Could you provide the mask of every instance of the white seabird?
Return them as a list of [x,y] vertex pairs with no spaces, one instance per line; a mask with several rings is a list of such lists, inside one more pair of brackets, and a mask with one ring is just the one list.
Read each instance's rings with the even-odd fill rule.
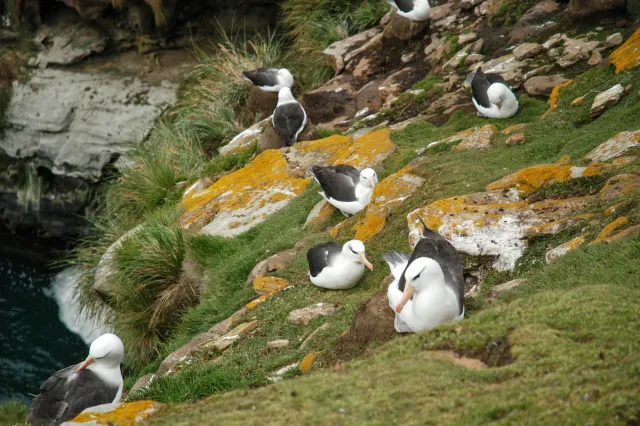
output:
[[475,72],[468,75],[466,81],[472,88],[473,96],[472,100],[475,106],[478,111],[478,115],[490,118],[508,118],[514,116],[518,111],[519,104],[517,99],[513,92],[511,91],[503,77],[499,74],[491,73],[485,74],[480,67]]
[[294,79],[293,76],[289,70],[285,68],[266,68],[262,67],[255,70],[249,71],[245,71],[241,74],[243,79],[250,81],[264,91],[271,92],[279,92],[281,88],[285,87],[292,88],[294,83]]
[[359,172],[355,167],[348,165],[341,164],[334,166],[312,166],[309,171],[321,186],[323,191],[319,193],[332,205],[342,212],[345,216],[354,215],[366,207],[370,202],[375,186],[378,182],[377,173],[372,169],[368,167]]
[[43,383],[38,394],[32,404],[26,422],[33,425],[57,425],[72,419],[87,408],[110,403],[119,403],[121,398],[123,386],[123,380],[120,369],[120,364],[124,356],[124,347],[119,337],[110,333],[106,333],[94,340],[90,346],[89,355],[83,363],[70,366],[55,373]]
[[329,289],[348,289],[354,287],[363,276],[365,266],[373,272],[373,265],[365,258],[365,246],[360,240],[350,240],[342,246],[334,242],[330,242],[317,245],[313,247],[307,252],[307,256],[309,267],[309,276],[312,283],[317,286]]
[[424,21],[429,19],[431,10],[428,0],[388,0],[386,1],[397,9],[397,14],[413,21]]
[[417,332],[430,329],[449,322],[461,320],[464,316],[464,280],[462,266],[456,249],[438,233],[427,228],[424,224],[423,237],[416,246],[411,256],[395,251],[381,255],[390,267],[394,280],[388,287],[388,296],[389,306],[396,312],[395,327],[397,332]]
[[297,137],[304,128],[307,122],[307,116],[305,110],[293,96],[291,89],[287,87],[284,87],[279,90],[278,97],[278,102],[272,117],[272,124],[274,129],[283,141],[285,146],[292,146],[297,141]]

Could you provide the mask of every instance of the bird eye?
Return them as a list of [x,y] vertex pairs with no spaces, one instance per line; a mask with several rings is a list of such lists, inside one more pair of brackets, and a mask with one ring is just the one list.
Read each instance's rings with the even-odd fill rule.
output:
[[420,273],[414,277],[412,281],[414,281],[418,279],[420,277],[421,273]]
[[357,252],[351,248],[349,249],[355,254],[357,254]]

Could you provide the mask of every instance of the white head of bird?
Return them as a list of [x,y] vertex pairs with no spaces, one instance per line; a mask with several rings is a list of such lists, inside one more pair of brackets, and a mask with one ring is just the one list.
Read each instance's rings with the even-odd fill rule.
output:
[[282,85],[287,87],[292,88],[294,83],[294,79],[293,76],[289,70],[285,68],[281,68],[278,72],[278,80]]
[[405,273],[405,287],[400,301],[396,307],[396,312],[400,313],[406,304],[413,296],[417,292],[423,291],[429,286],[440,286],[445,284],[444,275],[440,265],[432,258],[422,257],[415,260],[410,264]]
[[359,240],[351,240],[344,244],[342,250],[342,254],[346,257],[352,260],[357,263],[361,263],[373,272],[373,265],[366,259],[365,254],[365,247],[363,242]]
[[371,168],[364,168],[360,173],[360,184],[366,187],[374,188],[378,182],[378,178],[376,172]]
[[278,105],[289,102],[295,101],[295,99],[290,88],[288,87],[283,87],[279,90],[278,97]]
[[94,340],[91,345],[89,351],[89,355],[86,359],[75,371],[79,371],[88,367],[94,363],[97,367],[115,368],[120,366],[124,356],[124,347],[120,338],[114,334],[110,333],[106,333]]
[[487,91],[487,95],[490,102],[495,105],[501,110],[504,103],[508,96],[510,92],[508,88],[504,84],[500,83],[493,83]]

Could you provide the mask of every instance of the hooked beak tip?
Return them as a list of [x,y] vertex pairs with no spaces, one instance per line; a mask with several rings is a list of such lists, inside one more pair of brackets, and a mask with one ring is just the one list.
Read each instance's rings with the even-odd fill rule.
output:
[[371,271],[375,270],[374,269],[373,265],[368,261],[364,255],[361,255],[360,259],[363,264]]

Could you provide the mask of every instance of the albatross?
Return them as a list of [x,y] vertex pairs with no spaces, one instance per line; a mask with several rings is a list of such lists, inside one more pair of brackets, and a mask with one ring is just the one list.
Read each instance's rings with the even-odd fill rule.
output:
[[428,0],[388,0],[386,1],[397,9],[397,14],[413,21],[418,21],[418,22],[427,20],[430,16],[430,6]]
[[307,115],[304,109],[294,97],[289,87],[282,87],[278,93],[278,102],[272,117],[272,124],[274,129],[286,146],[291,146],[295,144],[298,136],[304,128],[307,122]]
[[27,424],[40,425],[60,424],[72,419],[87,408],[109,403],[119,403],[122,395],[123,381],[120,369],[120,364],[124,356],[124,347],[119,337],[110,333],[102,335],[92,342],[88,356],[83,363],[70,366],[55,373],[43,383],[38,394],[32,404],[27,419]]
[[341,164],[334,166],[323,166],[313,165],[308,171],[322,187],[320,194],[332,205],[342,212],[346,216],[354,215],[366,207],[370,202],[375,186],[378,182],[377,174],[372,168],[366,168],[361,171],[350,165]]
[[329,289],[348,289],[354,287],[363,275],[365,266],[373,272],[373,265],[365,258],[365,246],[360,240],[350,240],[342,246],[334,242],[330,242],[316,245],[309,250],[307,254],[307,258],[309,266],[309,276],[312,283],[317,286]]
[[472,88],[473,96],[472,100],[480,116],[491,118],[508,118],[514,116],[518,111],[519,104],[516,97],[500,74],[490,73],[485,74],[480,66],[476,71],[468,75],[466,81]]
[[395,311],[395,327],[397,332],[417,332],[431,329],[445,323],[461,320],[464,315],[464,283],[463,270],[457,251],[446,239],[436,232],[429,229],[420,218],[424,228],[423,237],[416,246],[411,256],[397,251],[388,252],[381,256],[388,264],[394,278],[393,282],[389,285],[387,294],[390,308]]
[[262,67],[255,70],[245,71],[241,74],[243,79],[250,81],[264,91],[269,92],[279,92],[280,89],[284,87],[293,88],[294,80],[293,76],[289,70],[285,68],[266,68]]

